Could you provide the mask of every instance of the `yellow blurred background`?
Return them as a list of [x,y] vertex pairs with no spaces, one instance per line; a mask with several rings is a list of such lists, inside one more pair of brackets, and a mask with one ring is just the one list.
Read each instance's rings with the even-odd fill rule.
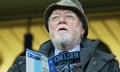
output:
[[[28,32],[27,25],[30,24],[30,33],[31,33],[33,37],[32,44],[32,49],[34,50],[38,50],[40,45],[45,41],[49,39],[49,35],[44,26],[43,19],[43,14],[47,6],[52,3],[57,1],[59,0],[6,0],[0,0],[0,72],[7,72],[8,68],[12,65],[18,55],[19,56],[24,50],[24,42],[25,34]],[[116,54],[116,58],[119,62],[119,67],[120,65],[120,0],[79,0],[83,6],[84,9],[89,19],[89,31],[88,38],[93,39],[97,39],[103,41],[110,49],[115,56]]]
[[[13,20],[10,20],[0,21],[0,72],[7,72],[8,68],[12,65],[16,57],[23,51],[24,45],[24,36],[27,32],[27,27],[28,19],[17,19]],[[113,54],[117,55],[116,56],[116,58],[119,62],[120,64],[120,17],[118,16],[114,16],[116,17],[111,17],[93,18],[89,18],[89,31],[88,38],[93,39],[97,39],[101,40],[108,45]],[[32,46],[33,50],[38,50],[40,45],[40,44],[49,39],[49,35],[46,30],[43,23],[43,19],[38,17],[36,18],[32,18],[31,21],[30,31],[33,36],[33,44]]]

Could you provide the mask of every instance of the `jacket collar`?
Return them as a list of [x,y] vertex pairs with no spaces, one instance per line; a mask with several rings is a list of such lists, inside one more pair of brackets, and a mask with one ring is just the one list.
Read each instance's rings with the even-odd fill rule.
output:
[[112,54],[99,50],[98,49],[98,44],[101,42],[97,41],[93,41],[86,39],[82,42],[81,46],[82,44],[83,48],[80,53],[81,61],[81,63],[83,67],[81,68],[85,68],[85,65],[89,62],[91,61],[91,65],[92,63],[93,65],[92,64],[90,69],[94,69],[92,70],[94,71],[88,70],[88,72],[93,72],[93,71],[97,72],[109,61],[113,59],[114,59],[115,56]]
[[95,50],[99,42],[100,41],[93,41],[86,39],[84,39],[81,44],[82,48],[80,54],[81,65],[83,66],[83,69],[87,63],[94,54],[95,52]]
[[[87,56],[86,55],[93,55],[94,52],[96,47],[99,42],[98,41],[94,41],[94,42],[90,40],[86,39],[84,39],[80,45],[82,49],[81,54],[81,55],[85,56],[83,55]],[[39,51],[44,54],[48,57],[52,56],[54,53],[54,47],[51,41],[52,40],[49,40],[47,41],[41,45],[41,46]],[[84,53],[85,50],[85,54]],[[91,53],[92,53],[93,54],[91,54]],[[49,55],[48,56],[48,54],[49,54]]]

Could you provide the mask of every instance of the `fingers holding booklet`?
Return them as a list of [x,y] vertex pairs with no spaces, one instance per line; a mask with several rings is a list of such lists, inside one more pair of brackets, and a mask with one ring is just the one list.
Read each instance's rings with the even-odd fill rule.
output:
[[49,72],[48,62],[48,58],[42,54],[43,53],[38,52],[28,49],[26,51],[26,72]]

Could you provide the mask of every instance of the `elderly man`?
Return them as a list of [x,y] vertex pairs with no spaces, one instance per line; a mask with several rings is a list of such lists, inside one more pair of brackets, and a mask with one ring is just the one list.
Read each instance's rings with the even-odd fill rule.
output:
[[[94,41],[87,39],[88,31],[87,19],[84,13],[84,11],[79,1],[77,0],[62,0],[48,6],[46,10],[44,15],[45,25],[50,35],[50,39],[52,40],[49,40],[41,45],[39,52],[40,52],[47,56],[48,57],[50,57],[54,55],[58,55],[60,52],[64,51],[71,52],[80,51],[80,62],[81,66],[80,67],[80,71],[72,71],[75,72],[119,72],[119,66],[116,60],[115,59],[114,55],[113,55],[101,50],[98,50],[99,46],[99,41]],[[7,72],[25,72],[25,63],[21,64],[22,65],[16,64],[20,62],[18,60],[17,63]],[[21,59],[24,57],[20,57],[21,61],[25,61],[25,59]]]

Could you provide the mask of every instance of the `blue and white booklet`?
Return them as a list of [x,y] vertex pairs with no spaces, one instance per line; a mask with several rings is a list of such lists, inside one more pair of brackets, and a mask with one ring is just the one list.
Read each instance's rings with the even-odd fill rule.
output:
[[27,49],[26,52],[26,72],[49,72],[48,59],[48,58],[39,52],[33,51],[29,49]]
[[62,53],[58,55],[50,57],[48,60],[50,72],[81,72],[81,70],[80,65],[81,67],[80,60],[80,52],[78,51],[74,51],[76,52],[70,52]]
[[26,72],[82,72],[80,71],[81,67],[80,69],[81,64],[80,63],[80,53],[79,51],[73,52],[68,52],[59,54],[55,56],[53,56],[49,58],[48,58],[39,52],[34,51],[27,49],[26,52]]

